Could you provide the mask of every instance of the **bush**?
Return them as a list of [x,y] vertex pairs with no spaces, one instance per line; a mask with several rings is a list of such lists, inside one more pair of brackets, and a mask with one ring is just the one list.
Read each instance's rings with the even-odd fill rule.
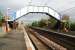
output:
[[0,11],[0,26],[2,26],[3,21],[4,23],[3,15]]
[[32,23],[32,27],[33,26],[37,27],[38,26],[38,22],[36,21]]
[[53,18],[50,18],[48,21],[50,27],[53,28],[54,28],[57,22],[57,20]]
[[75,23],[71,23],[70,26],[71,31],[75,31]]
[[46,26],[46,21],[44,20],[42,20],[38,22],[38,26],[41,27],[42,27]]
[[65,22],[64,23],[64,27],[68,29],[69,29],[69,21]]
[[42,27],[46,26],[46,20],[43,20],[39,21],[38,22],[36,21],[32,23],[32,26],[38,27]]

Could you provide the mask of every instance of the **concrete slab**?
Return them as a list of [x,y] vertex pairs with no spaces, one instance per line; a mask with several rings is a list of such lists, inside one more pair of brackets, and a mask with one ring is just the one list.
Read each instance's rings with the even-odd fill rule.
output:
[[15,31],[12,31],[6,35],[4,37],[0,38],[0,50],[26,50],[25,42],[24,37],[24,33],[22,32],[18,32],[14,30]]

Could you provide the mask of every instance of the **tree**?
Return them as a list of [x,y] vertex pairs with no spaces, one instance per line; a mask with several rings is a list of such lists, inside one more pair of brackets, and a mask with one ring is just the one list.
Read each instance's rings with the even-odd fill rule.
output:
[[64,30],[66,28],[67,30],[71,29],[68,27],[70,27],[69,22],[70,24],[70,16],[64,14],[62,17],[62,21],[64,24]]
[[46,22],[46,20],[43,20],[42,18],[42,20],[38,22],[38,26],[41,27],[43,27],[47,25]]
[[54,28],[57,22],[57,20],[51,17],[52,18],[48,19],[48,22],[51,28]]
[[32,26],[36,26],[37,27],[38,26],[38,22],[36,21],[35,20],[32,24]]
[[42,19],[41,21],[36,21],[32,23],[32,26],[39,27],[43,27],[47,25],[46,22],[47,21]]
[[2,12],[0,10],[0,26],[2,26],[3,21],[4,21]]
[[75,23],[71,23],[70,25],[70,29],[71,31],[75,31]]

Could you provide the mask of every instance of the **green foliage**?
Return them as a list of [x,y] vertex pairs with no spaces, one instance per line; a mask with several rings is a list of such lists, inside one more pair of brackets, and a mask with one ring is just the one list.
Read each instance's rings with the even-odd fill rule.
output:
[[36,22],[38,21],[36,21],[32,23],[32,26],[38,27],[42,27],[46,26],[46,21],[45,20],[41,20],[41,21]]
[[71,23],[70,26],[71,31],[75,31],[75,23]]
[[3,16],[3,15],[0,11],[0,22],[2,20]]
[[38,22],[36,21],[32,23],[32,26],[36,26],[37,27],[38,26]]
[[46,20],[42,20],[38,22],[38,26],[41,27],[47,26],[46,25]]
[[47,27],[49,23],[51,27],[54,27],[57,22],[58,21],[53,18],[51,18],[47,20],[41,19],[43,20],[36,22],[38,21],[33,22],[32,25],[32,26],[41,27]]
[[64,28],[65,26],[68,30],[69,28],[69,21],[65,22],[64,23]]
[[56,19],[52,18],[51,17],[48,21],[48,22],[52,28],[53,27],[56,25],[57,21]]
[[68,29],[72,30],[70,31],[75,31],[75,23],[68,21],[66,22],[64,22],[64,26]]
[[2,26],[3,20],[4,22],[3,15],[0,10],[0,26]]

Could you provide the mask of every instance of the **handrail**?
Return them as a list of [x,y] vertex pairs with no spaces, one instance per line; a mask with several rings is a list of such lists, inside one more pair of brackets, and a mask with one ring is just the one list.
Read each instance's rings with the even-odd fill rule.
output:
[[29,14],[30,13],[40,13],[45,14],[55,19],[56,19],[56,20],[61,22],[61,20],[59,20],[48,13],[44,12],[29,12],[29,13],[22,15],[24,16],[19,17],[14,20],[15,21]]
[[61,20],[61,17],[59,13],[53,9],[47,6],[33,6],[29,5],[31,6],[27,6],[21,9],[16,12],[16,18],[20,17],[30,12],[44,12],[48,13],[54,17],[55,18],[59,20]]

